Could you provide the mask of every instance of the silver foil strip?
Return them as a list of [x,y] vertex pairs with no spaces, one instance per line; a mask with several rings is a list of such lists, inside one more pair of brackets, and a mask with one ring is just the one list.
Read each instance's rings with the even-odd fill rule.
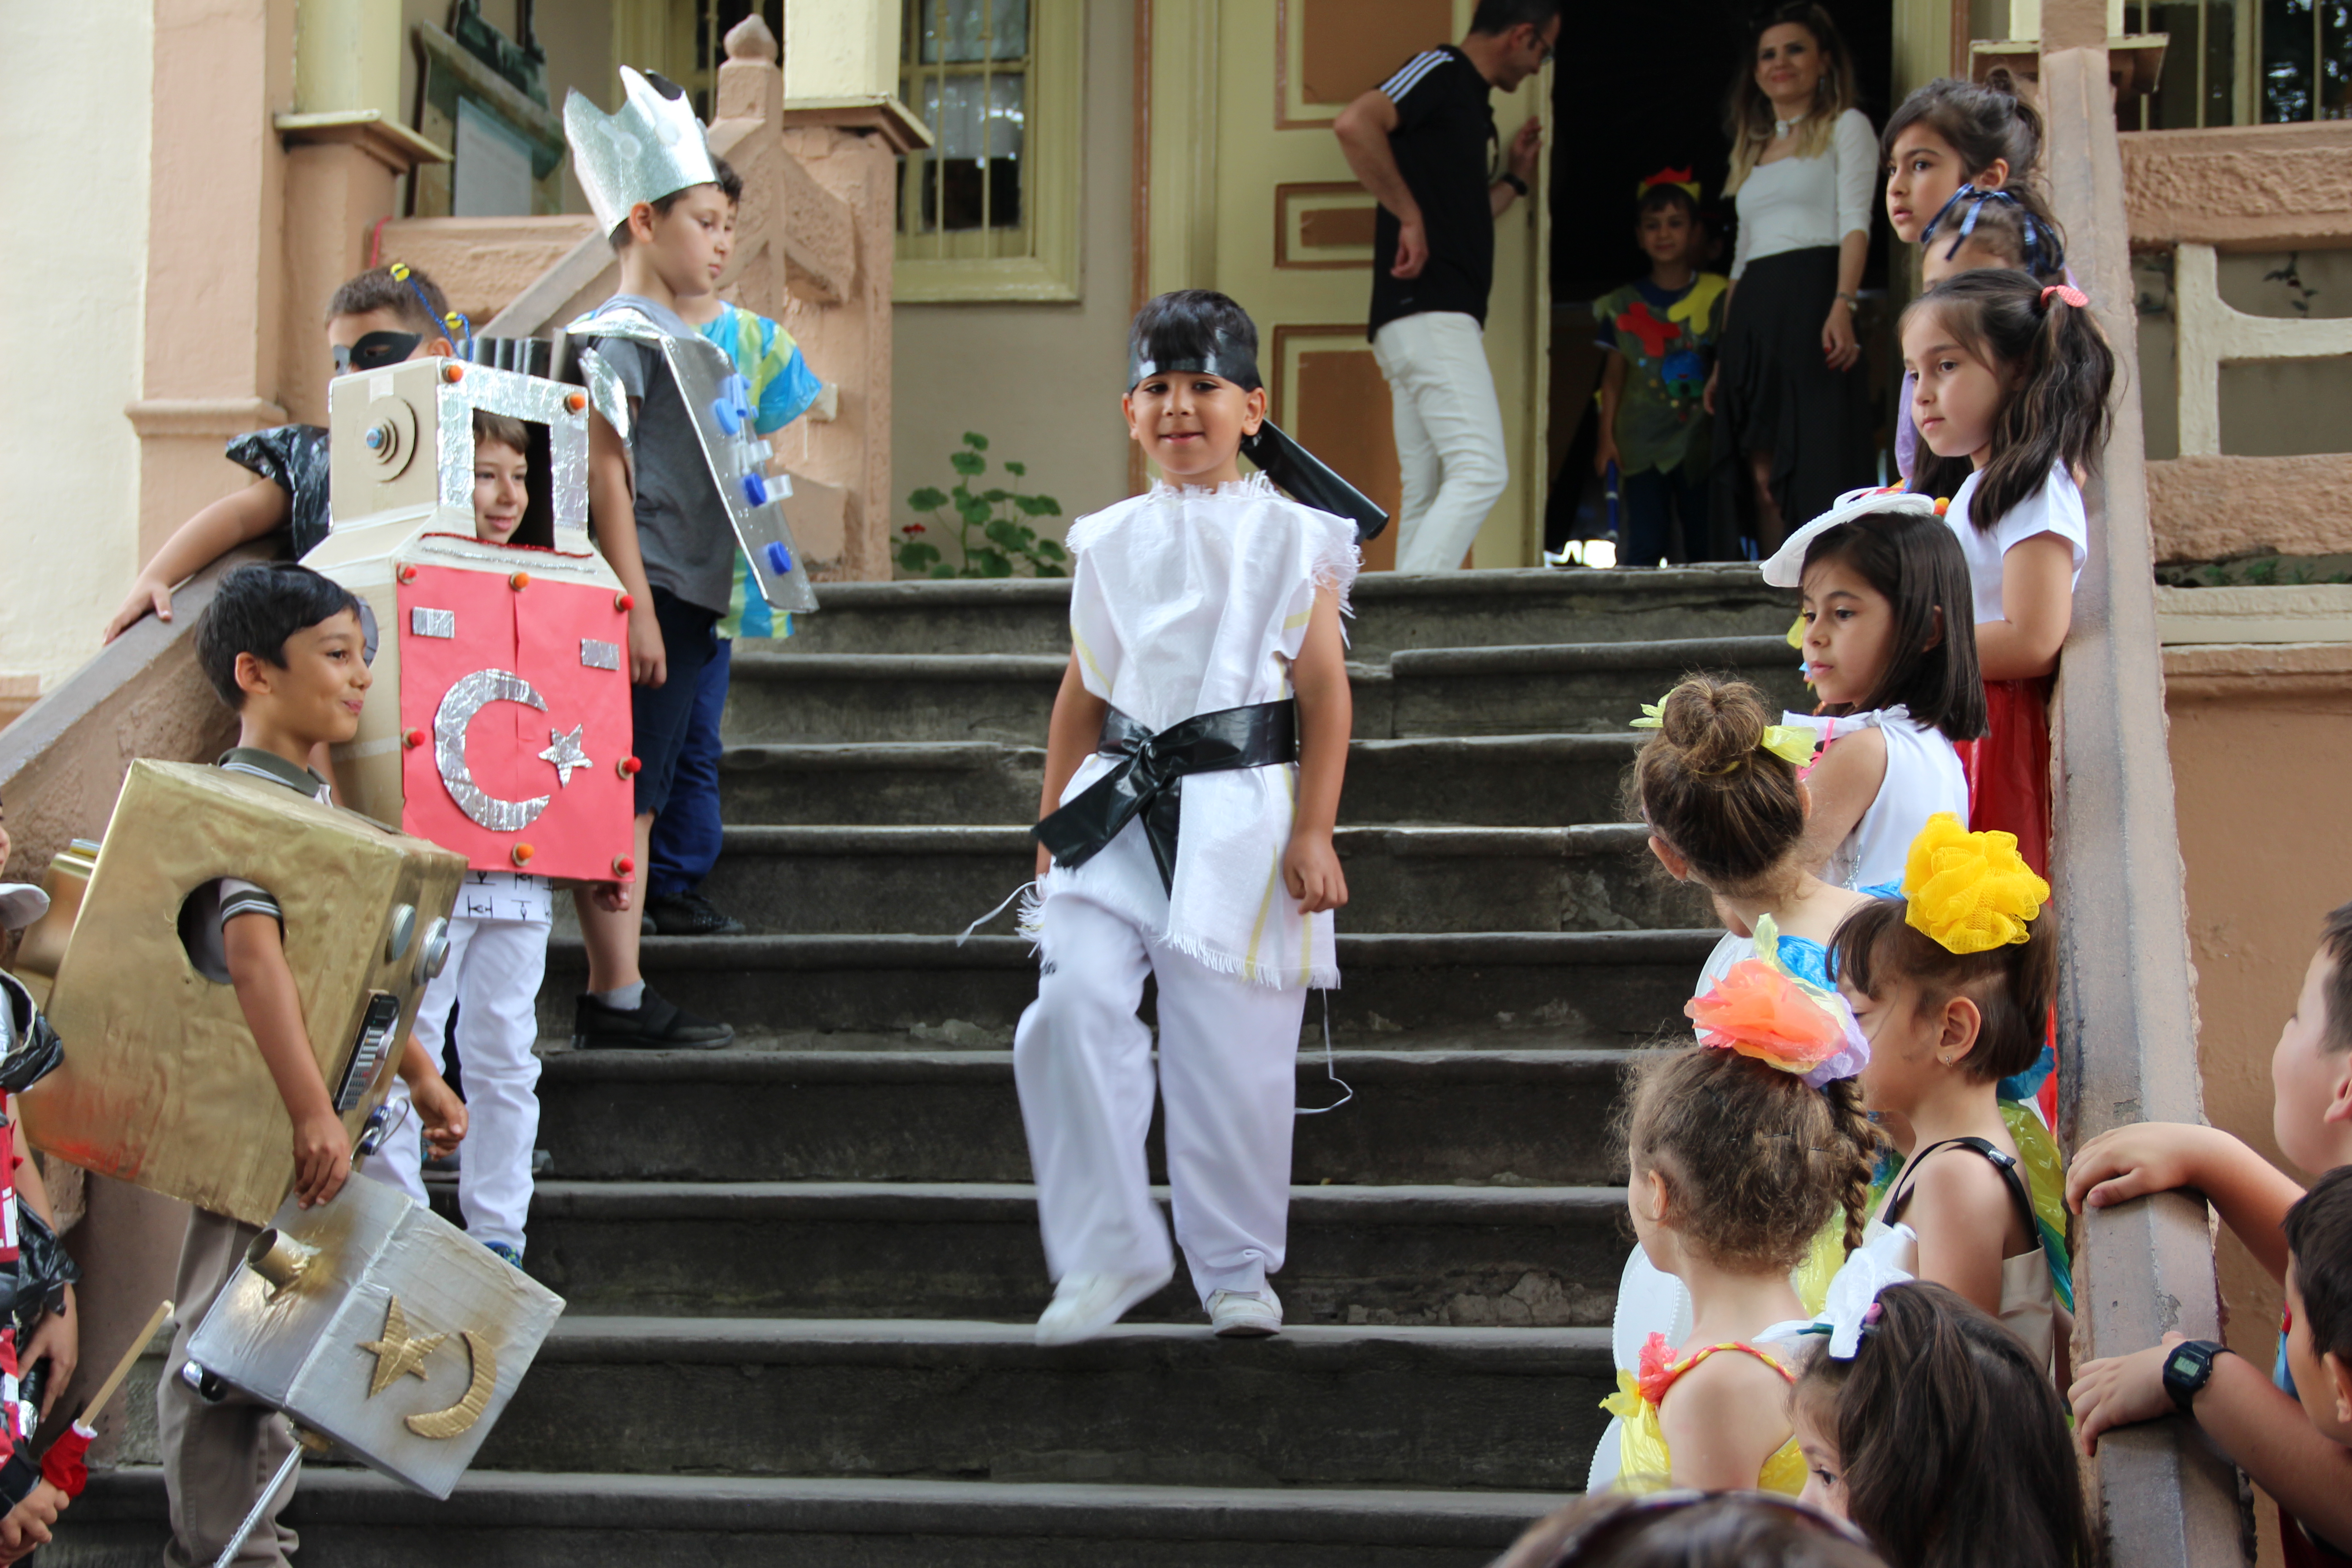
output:
[[620,648],[616,642],[584,637],[581,641],[580,663],[586,668],[611,671],[619,669]]
[[456,617],[453,610],[419,607],[412,607],[411,630],[415,637],[452,640],[456,636]]

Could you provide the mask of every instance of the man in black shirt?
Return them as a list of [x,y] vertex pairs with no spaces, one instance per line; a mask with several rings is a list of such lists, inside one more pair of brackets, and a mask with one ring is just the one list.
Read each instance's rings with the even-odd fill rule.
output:
[[1527,191],[1540,153],[1540,123],[1532,118],[1514,135],[1501,174],[1492,174],[1496,140],[1489,93],[1514,91],[1550,58],[1561,26],[1560,0],[1480,0],[1462,46],[1434,47],[1410,59],[1383,85],[1361,94],[1334,122],[1350,169],[1379,201],[1369,335],[1391,392],[1403,489],[1397,569],[1436,572],[1459,566],[1508,478],[1501,415],[1483,348],[1483,327],[1493,275],[1495,220]]

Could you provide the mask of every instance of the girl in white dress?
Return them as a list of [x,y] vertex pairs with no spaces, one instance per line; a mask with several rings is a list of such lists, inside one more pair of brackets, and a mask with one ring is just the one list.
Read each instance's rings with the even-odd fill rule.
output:
[[1900,879],[1909,845],[1927,818],[1941,811],[1966,817],[1969,795],[1954,742],[1972,740],[1984,731],[1984,697],[1978,671],[1967,563],[1932,500],[1891,489],[1852,491],[1798,531],[1764,565],[1766,582],[1802,591],[1803,652],[1822,711],[1783,718],[1818,730],[1824,749],[1807,778],[1812,806],[1806,862],[1836,885],[1862,890]]
[[1236,454],[1265,417],[1252,322],[1224,295],[1190,290],[1152,300],[1134,322],[1126,412],[1133,437],[1169,479],[1074,525],[1073,653],[1052,717],[1040,823],[1039,893],[1023,921],[1042,948],[1040,993],[1015,1032],[1014,1071],[1036,1178],[1045,1251],[1057,1291],[1036,1328],[1042,1344],[1092,1338],[1169,1281],[1174,1260],[1148,1176],[1144,1142],[1155,1089],[1153,1036],[1137,1016],[1146,975],[1157,978],[1158,1060],[1176,1236],[1212,1323],[1224,1336],[1277,1332],[1282,1308],[1267,1279],[1284,1262],[1297,1058],[1306,991],[1338,984],[1331,914],[1348,897],[1332,839],[1352,715],[1339,619],[1359,565],[1356,523],[1286,500],[1262,474],[1242,479]]

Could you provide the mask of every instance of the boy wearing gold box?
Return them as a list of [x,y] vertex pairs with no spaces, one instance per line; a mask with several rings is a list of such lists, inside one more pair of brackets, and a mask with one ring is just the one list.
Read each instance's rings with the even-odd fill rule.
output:
[[[305,764],[316,747],[352,741],[369,685],[367,637],[357,599],[342,586],[299,564],[271,563],[243,566],[225,577],[196,630],[198,661],[214,688],[239,714],[240,742],[219,761],[223,769],[275,783],[321,802],[329,801],[328,784]],[[197,890],[181,914],[181,938],[199,973],[226,973],[293,1124],[297,1196],[305,1208],[331,1201],[349,1176],[352,1150],[313,1052],[286,950],[278,904],[267,889],[226,877]],[[164,1560],[177,1568],[213,1563],[257,1500],[257,1489],[293,1448],[293,1436],[281,1415],[235,1395],[209,1403],[178,1375],[166,1375],[158,1385],[157,1415],[173,1534]],[[186,1365],[188,1339],[244,1259],[257,1228],[198,1207],[191,1213],[173,1291],[178,1326],[168,1367]],[[437,1150],[453,1149],[465,1133],[466,1109],[413,1038],[406,1041],[399,1070],[429,1140]],[[295,1484],[290,1479],[236,1554],[238,1563],[283,1563],[297,1537],[276,1521]]]

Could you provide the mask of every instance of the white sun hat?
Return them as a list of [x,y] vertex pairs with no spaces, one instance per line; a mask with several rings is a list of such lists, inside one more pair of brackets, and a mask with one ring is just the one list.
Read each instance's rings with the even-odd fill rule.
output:
[[1779,587],[1799,587],[1806,555],[1813,541],[1826,531],[1873,514],[1906,512],[1940,516],[1941,505],[1932,497],[1909,492],[1898,486],[1860,489],[1843,493],[1832,508],[1798,529],[1761,566],[1765,583]]

